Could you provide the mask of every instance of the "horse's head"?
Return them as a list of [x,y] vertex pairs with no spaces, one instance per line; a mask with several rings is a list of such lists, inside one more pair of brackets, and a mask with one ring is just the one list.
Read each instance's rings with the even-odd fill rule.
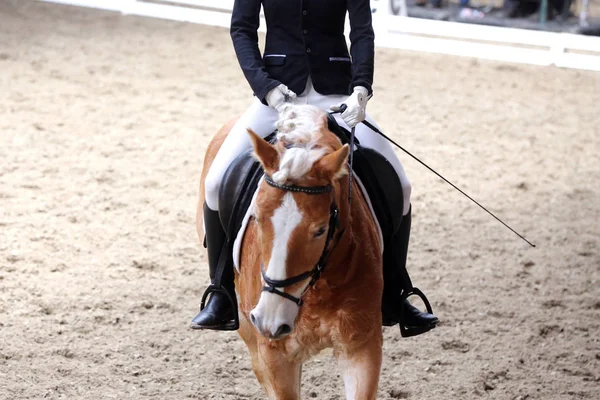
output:
[[338,139],[328,130],[326,116],[322,111],[310,106],[299,106],[286,111],[278,123],[278,143],[273,146],[249,130],[256,158],[262,163],[266,176],[258,190],[254,211],[261,257],[264,289],[257,306],[250,313],[251,321],[262,334],[273,339],[279,339],[291,333],[300,308],[302,295],[308,289],[317,267],[327,253],[337,221],[336,188],[339,193],[339,178],[347,174],[346,163],[349,151],[348,145],[342,146]]

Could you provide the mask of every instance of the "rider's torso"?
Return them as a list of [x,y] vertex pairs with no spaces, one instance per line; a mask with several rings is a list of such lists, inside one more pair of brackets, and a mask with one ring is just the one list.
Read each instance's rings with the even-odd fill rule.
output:
[[308,76],[312,76],[315,88],[322,94],[348,94],[351,77],[351,60],[344,35],[344,24],[347,10],[345,0],[262,0],[266,20],[267,30],[264,60],[265,67],[270,76],[282,82],[299,94],[304,89]]
[[344,23],[347,9],[345,0],[262,0],[267,28],[265,54],[270,54],[302,55],[309,54],[316,57],[333,57],[348,56],[348,51],[344,35]]

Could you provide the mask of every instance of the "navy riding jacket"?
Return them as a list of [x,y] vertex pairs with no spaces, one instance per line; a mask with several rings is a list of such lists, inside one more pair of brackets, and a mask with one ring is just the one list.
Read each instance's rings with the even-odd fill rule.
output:
[[[282,83],[298,94],[302,94],[310,75],[316,92],[323,94],[350,94],[355,86],[365,86],[371,94],[374,68],[374,34],[369,0],[235,0],[232,15],[230,32],[237,57],[244,74],[256,96],[264,103],[266,94],[272,89]],[[267,28],[264,58],[259,51],[257,30],[259,26],[259,16],[261,4],[263,5]],[[350,36],[351,46],[349,54],[344,35],[344,23],[347,10],[349,15],[351,31]]]

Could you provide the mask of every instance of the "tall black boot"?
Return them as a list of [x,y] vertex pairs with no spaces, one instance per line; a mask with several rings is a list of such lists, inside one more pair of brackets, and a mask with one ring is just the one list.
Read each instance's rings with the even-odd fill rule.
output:
[[205,292],[202,301],[201,310],[193,319],[191,323],[191,329],[234,330],[238,329],[237,304],[234,286],[234,276],[231,249],[228,245],[227,237],[220,220],[218,212],[210,209],[205,202],[203,212],[206,245],[207,249],[211,284]]
[[[398,323],[403,337],[414,336],[434,329],[438,322],[438,318],[433,315],[428,301],[419,289],[413,287],[406,268],[411,225],[411,209],[403,219],[398,231],[384,244],[384,251],[383,258],[384,290],[382,302],[383,324],[387,326],[392,326]],[[422,298],[429,312],[422,312],[411,304],[407,298],[412,295],[417,295]]]

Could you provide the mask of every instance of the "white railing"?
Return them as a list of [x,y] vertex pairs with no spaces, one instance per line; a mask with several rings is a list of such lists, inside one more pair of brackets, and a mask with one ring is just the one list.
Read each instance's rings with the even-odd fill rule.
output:
[[[562,67],[600,71],[600,38],[573,34],[519,29],[420,19],[396,16],[382,15],[374,17],[374,25],[377,29],[377,45],[382,46],[417,51],[421,51],[537,65],[555,65]],[[583,54],[574,52],[588,52]]]
[[[412,18],[392,15],[389,6],[389,0],[372,0],[372,5],[378,9],[374,16],[377,46],[503,61],[546,66],[551,65],[562,67],[600,71],[600,38],[571,34],[498,27]],[[151,2],[140,0],[40,0],[48,2],[90,7],[120,12],[126,14],[160,18],[229,28],[233,0],[173,0],[165,1],[155,0]],[[264,20],[260,30],[264,30]]]

